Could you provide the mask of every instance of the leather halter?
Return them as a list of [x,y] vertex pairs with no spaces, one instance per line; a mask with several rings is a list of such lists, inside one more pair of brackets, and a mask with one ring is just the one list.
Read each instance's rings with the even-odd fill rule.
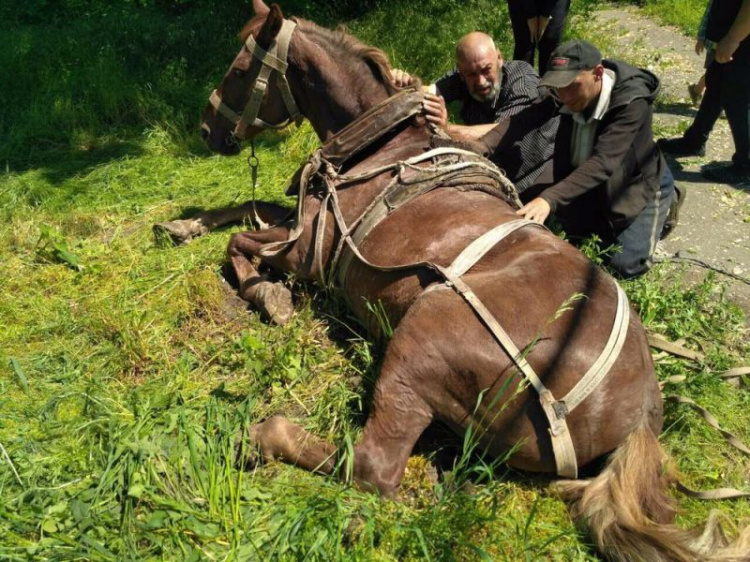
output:
[[[244,140],[247,127],[252,126],[264,129],[283,129],[294,121],[298,126],[303,118],[291,92],[286,76],[286,71],[288,67],[288,49],[291,38],[297,24],[291,20],[283,20],[282,26],[278,34],[272,41],[267,51],[258,45],[252,35],[248,36],[245,45],[253,58],[261,61],[261,70],[252,85],[253,91],[241,115],[230,108],[223,102],[217,90],[212,91],[209,100],[212,106],[223,116],[235,125],[234,136]],[[284,104],[289,115],[285,121],[275,124],[267,123],[258,117],[263,99],[266,93],[270,77],[274,71],[278,73],[277,82]]]

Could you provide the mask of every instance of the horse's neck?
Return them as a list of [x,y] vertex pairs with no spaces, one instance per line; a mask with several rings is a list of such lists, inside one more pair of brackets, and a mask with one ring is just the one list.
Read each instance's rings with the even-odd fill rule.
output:
[[340,61],[333,58],[328,52],[323,57],[317,56],[315,60],[307,63],[313,68],[307,70],[303,83],[301,95],[302,99],[300,105],[302,112],[310,122],[322,142],[326,141],[371,108],[389,97],[388,88],[373,75],[372,71],[362,60],[353,65],[351,61]]
[[361,95],[348,89],[346,85],[336,84],[330,90],[333,95],[329,99],[315,105],[314,115],[309,119],[320,140],[325,142],[368,110],[387,98],[388,94],[383,88],[381,93],[378,88],[363,92]]
[[[344,172],[348,176],[354,176],[365,173],[371,170],[391,165],[404,160],[428,150],[430,146],[430,132],[425,126],[414,126],[409,124],[401,132],[386,140],[377,143],[368,149],[368,154],[353,166]],[[370,204],[380,193],[383,187],[380,181],[363,181],[346,187],[339,192],[339,198],[343,215],[348,223],[360,216]]]

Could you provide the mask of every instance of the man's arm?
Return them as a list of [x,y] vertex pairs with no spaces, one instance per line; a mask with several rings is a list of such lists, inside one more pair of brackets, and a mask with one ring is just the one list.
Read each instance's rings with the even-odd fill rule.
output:
[[[497,123],[523,111],[539,99],[539,84],[540,80],[530,65],[516,61],[506,63],[509,70],[505,79],[509,81],[503,88],[506,92],[502,106],[497,109],[494,121],[486,124],[468,125],[460,125],[448,123],[445,104],[439,105],[437,101],[434,105],[426,101],[425,106],[428,120],[445,129],[449,134],[470,140],[479,140],[495,128]],[[437,82],[438,89],[441,94],[440,82]],[[430,114],[434,115],[432,120]]]
[[553,213],[557,208],[567,205],[578,197],[608,181],[615,172],[620,167],[638,132],[645,124],[652,110],[646,100],[640,99],[615,110],[619,113],[609,125],[602,130],[595,142],[592,155],[566,178],[542,192],[540,196],[549,204]]
[[726,34],[719,42],[716,47],[715,59],[719,63],[726,63],[731,61],[735,52],[739,46],[740,43],[750,35],[750,0],[743,0],[741,7],[732,25]]
[[449,135],[466,140],[478,140],[495,127],[495,123],[482,124],[476,125],[461,125],[448,122],[448,114],[444,99],[441,95],[426,94],[424,102],[425,117],[430,122],[439,127],[444,129]]
[[480,140],[485,149],[483,154],[491,159],[501,154],[530,132],[543,126],[557,115],[557,107],[552,97],[541,97],[518,112],[509,117],[504,118],[493,124],[492,129],[485,134]]
[[505,89],[506,93],[503,103],[497,110],[495,118],[496,123],[523,111],[537,101],[540,96],[540,79],[534,70],[532,66],[522,61],[510,61],[505,63],[507,74],[505,78],[507,82]]

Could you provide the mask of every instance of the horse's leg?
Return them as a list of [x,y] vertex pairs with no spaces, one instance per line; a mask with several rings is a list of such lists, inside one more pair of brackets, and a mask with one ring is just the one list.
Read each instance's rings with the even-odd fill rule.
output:
[[[355,482],[364,487],[374,489],[386,496],[392,496],[400,484],[409,457],[417,440],[433,418],[432,411],[420,395],[410,385],[414,353],[404,354],[405,349],[392,352],[398,346],[398,331],[389,348],[375,390],[371,412],[364,429],[362,440],[354,449],[352,472]],[[251,428],[249,437],[259,445],[263,459],[278,459],[312,471],[332,474],[337,466],[338,455],[335,446],[318,439],[282,417],[276,416]],[[254,457],[248,454],[241,462],[246,465],[252,464]]]
[[[255,221],[255,215],[252,200],[241,205],[202,212],[192,219],[179,219],[155,224],[153,228],[156,236],[168,235],[177,244],[187,244],[195,237],[203,235],[216,228],[228,224],[246,221]],[[290,209],[276,204],[264,202],[256,202],[255,207],[261,221],[273,225],[280,223],[289,215]]]
[[[228,247],[227,252],[238,279],[239,295],[259,308],[274,322],[279,325],[283,325],[290,319],[293,312],[291,293],[281,282],[270,282],[266,276],[260,274],[252,263],[251,258],[259,255],[261,247],[267,243],[288,240],[289,229],[281,226],[258,231],[237,233],[231,237]],[[264,261],[276,269],[283,271],[294,271],[298,270],[298,264],[293,262],[293,258],[296,254],[292,252],[286,252],[274,258],[264,258]]]

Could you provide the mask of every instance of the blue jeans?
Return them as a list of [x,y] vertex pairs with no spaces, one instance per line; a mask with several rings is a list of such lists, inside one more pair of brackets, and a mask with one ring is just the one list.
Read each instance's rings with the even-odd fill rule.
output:
[[659,189],[653,198],[630,225],[616,237],[616,242],[622,249],[612,256],[610,264],[622,278],[631,278],[642,274],[648,271],[652,264],[651,259],[665,222],[667,218],[672,201],[675,196],[674,179],[669,166],[665,165]]

